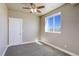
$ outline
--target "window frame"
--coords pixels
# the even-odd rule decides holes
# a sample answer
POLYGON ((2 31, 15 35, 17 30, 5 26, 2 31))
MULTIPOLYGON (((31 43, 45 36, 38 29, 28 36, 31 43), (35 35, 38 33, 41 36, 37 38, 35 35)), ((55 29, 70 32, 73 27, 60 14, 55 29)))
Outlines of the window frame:
MULTIPOLYGON (((54 14, 53 14, 45 17, 45 32, 50 33, 61 33, 61 30, 60 32, 56 32, 54 28, 55 26, 55 16, 60 15, 61 17, 61 12, 59 12, 54 14), (53 17, 53 31, 48 31, 47 26, 48 22, 48 18, 51 18, 49 17, 53 17)), ((61 18, 60 20, 62 20, 61 18)))

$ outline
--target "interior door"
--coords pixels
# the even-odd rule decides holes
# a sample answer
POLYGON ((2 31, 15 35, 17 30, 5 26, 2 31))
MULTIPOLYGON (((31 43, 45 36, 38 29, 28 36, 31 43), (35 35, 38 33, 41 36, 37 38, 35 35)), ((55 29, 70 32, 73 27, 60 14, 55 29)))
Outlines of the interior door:
POLYGON ((9 45, 13 45, 22 43, 22 19, 14 18, 9 18, 9 45))

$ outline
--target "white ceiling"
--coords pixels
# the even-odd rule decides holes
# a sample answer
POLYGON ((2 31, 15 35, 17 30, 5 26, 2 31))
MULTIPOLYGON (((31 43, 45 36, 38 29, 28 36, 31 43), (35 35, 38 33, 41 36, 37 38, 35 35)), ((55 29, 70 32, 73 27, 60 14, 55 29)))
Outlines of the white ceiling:
MULTIPOLYGON (((46 7, 42 9, 39 9, 43 12, 39 13, 35 13, 38 15, 43 15, 59 7, 63 5, 65 3, 36 3, 35 2, 36 6, 40 6, 44 5, 46 7)), ((29 11, 30 10, 24 9, 21 7, 27 6, 28 8, 29 4, 30 3, 7 3, 7 6, 9 10, 11 10, 20 11, 25 13, 26 12, 31 12, 29 11)))

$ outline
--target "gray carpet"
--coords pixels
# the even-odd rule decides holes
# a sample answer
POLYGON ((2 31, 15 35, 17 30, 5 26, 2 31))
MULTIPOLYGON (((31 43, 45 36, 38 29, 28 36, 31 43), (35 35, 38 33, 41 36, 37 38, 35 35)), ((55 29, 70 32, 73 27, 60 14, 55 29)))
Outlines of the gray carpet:
POLYGON ((40 45, 36 43, 29 43, 31 44, 26 44, 14 46, 9 47, 6 52, 5 55, 6 56, 69 56, 69 55, 58 50, 54 48, 52 48, 48 46, 43 44, 44 45, 40 45))

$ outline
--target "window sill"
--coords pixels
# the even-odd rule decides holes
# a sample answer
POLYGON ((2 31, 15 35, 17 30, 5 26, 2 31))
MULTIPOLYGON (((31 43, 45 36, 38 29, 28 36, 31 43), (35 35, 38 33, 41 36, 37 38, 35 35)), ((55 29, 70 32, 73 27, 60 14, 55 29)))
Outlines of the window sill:
POLYGON ((44 32, 47 33, 54 33, 61 34, 61 32, 44 32))

